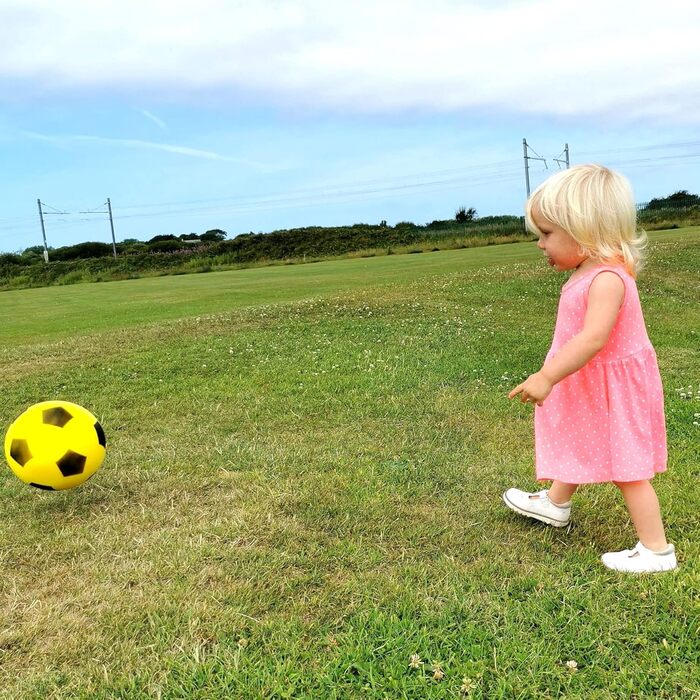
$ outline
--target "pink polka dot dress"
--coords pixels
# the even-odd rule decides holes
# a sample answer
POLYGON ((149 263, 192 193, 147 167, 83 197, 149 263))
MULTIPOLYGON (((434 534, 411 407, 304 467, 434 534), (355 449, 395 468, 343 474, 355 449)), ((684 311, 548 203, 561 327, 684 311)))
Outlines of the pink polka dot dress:
POLYGON ((609 270, 618 275, 625 284, 625 296, 615 325, 604 348, 582 368, 556 384, 542 406, 535 409, 536 476, 540 480, 557 480, 574 484, 645 480, 666 469, 667 455, 662 385, 655 352, 647 334, 635 280, 622 266, 605 266, 601 265, 566 283, 562 288, 553 340, 547 359, 556 354, 562 346, 583 329, 589 289, 596 275, 609 270))

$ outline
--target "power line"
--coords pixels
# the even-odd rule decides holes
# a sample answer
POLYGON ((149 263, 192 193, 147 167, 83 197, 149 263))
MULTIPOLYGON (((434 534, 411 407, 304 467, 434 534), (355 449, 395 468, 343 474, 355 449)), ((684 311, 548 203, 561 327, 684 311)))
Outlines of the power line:
MULTIPOLYGON (((252 198, 246 195, 242 195, 192 200, 181 200, 174 202, 150 203, 135 204, 120 206, 120 210, 133 209, 140 209, 224 202, 241 202, 246 205, 250 203, 251 199, 256 202, 276 201, 280 198, 293 200, 298 198, 307 197, 323 198, 349 194, 346 189, 364 187, 376 183, 385 184, 384 190, 389 191, 403 186, 392 182, 444 174, 455 173, 466 173, 463 177, 453 178, 455 184, 468 181, 467 173, 471 173, 478 178, 489 174, 500 178, 501 172, 486 172, 513 164, 511 160, 506 160, 480 164, 468 167, 453 168, 414 174, 395 176, 389 179, 383 178, 378 178, 339 184, 336 189, 329 189, 328 185, 317 187, 300 188, 283 192, 278 192, 252 198), (483 170, 483 175, 478 174, 483 170)), ((17 229, 17 223, 31 220, 30 216, 0 219, 0 230, 8 228, 17 229)), ((409 187, 417 187, 425 184, 432 186, 433 182, 429 181, 425 183, 412 183, 409 187)), ((198 211, 194 209, 177 210, 172 213, 198 211)), ((214 211, 218 208, 199 208, 199 211, 214 211)), ((79 213, 96 213, 96 208, 79 213)), ((362 189, 355 194, 362 194, 362 189)), ((449 182, 449 179, 441 182, 449 182)))
POLYGON ((672 156, 662 156, 654 158, 644 158, 621 161, 611 161, 612 164, 619 165, 627 165, 637 163, 655 163, 661 161, 672 160, 676 160, 680 158, 700 158, 700 153, 691 153, 689 154, 680 154, 672 156))
POLYGON ((642 146, 625 147, 619 148, 588 151, 581 152, 580 155, 596 155, 610 153, 616 153, 633 152, 671 148, 692 148, 700 146, 700 141, 690 141, 686 142, 672 142, 661 144, 654 144, 642 146))
MULTIPOLYGON (((254 196, 242 195, 172 202, 129 204, 119 210, 130 210, 134 213, 111 217, 111 226, 113 230, 113 219, 135 219, 174 215, 217 214, 246 212, 366 201, 389 196, 398 197, 449 190, 463 185, 480 186, 497 182, 508 182, 518 178, 514 160, 481 163, 466 167, 452 168, 391 177, 352 181, 332 186, 313 186, 254 196)), ((700 146, 700 141, 686 141, 582 152, 578 156, 611 155, 611 159, 605 159, 610 165, 639 169, 654 167, 655 163, 662 163, 667 167, 684 165, 700 157, 698 152, 664 155, 651 153, 664 149, 690 148, 700 146), (631 158, 625 156, 648 152, 650 156, 631 158)), ((44 216, 52 215, 58 217, 51 223, 54 228, 82 225, 103 220, 99 215, 109 213, 96 207, 73 214, 37 200, 42 221, 44 216)), ((6 238, 31 229, 31 217, 0 218, 0 238, 6 238)), ((547 170, 547 159, 532 149, 524 138, 524 155, 530 171, 529 160, 542 162, 547 170)), ((553 161, 561 165, 569 162, 568 143, 563 150, 553 161)), ((47 235, 44 225, 41 236, 47 235)), ((109 201, 99 206, 111 205, 109 201)), ((46 253, 48 249, 46 241, 44 247, 46 253)), ((116 246, 113 233, 113 248, 116 246)))
MULTIPOLYGON (((480 164, 475 166, 455 168, 411 174, 394 176, 390 178, 380 178, 340 183, 334 187, 341 188, 363 187, 377 183, 386 183, 388 187, 395 180, 399 181, 414 178, 422 178, 430 176, 475 171, 513 165, 513 160, 509 160, 480 164)), ((120 210, 167 206, 173 206, 193 204, 200 204, 247 199, 246 195, 231 196, 217 198, 203 199, 185 201, 181 200, 174 202, 149 203, 120 205, 120 210)), ((329 185, 314 187, 301 188, 280 192, 275 192, 265 195, 271 197, 323 193, 327 192, 329 185)))
POLYGON ((357 199, 373 198, 366 195, 385 194, 393 194, 397 196, 404 194, 412 194, 418 189, 422 191, 436 191, 436 185, 440 189, 450 189, 460 184, 486 184, 496 181, 503 181, 506 177, 514 175, 516 171, 507 171, 477 178, 454 178, 442 180, 428 181, 404 185, 358 190, 320 192, 316 195, 280 197, 276 199, 266 196, 238 200, 238 204, 233 206, 203 207, 163 210, 154 212, 130 214, 115 217, 119 219, 138 218, 187 213, 196 213, 237 211, 244 207, 247 211, 270 207, 279 208, 280 205, 301 206, 329 203, 337 203, 341 201, 357 201, 357 199))
MULTIPOLYGON (((118 219, 145 218, 165 215, 212 212, 217 213, 241 211, 253 211, 268 208, 279 208, 285 206, 307 206, 328 203, 340 203, 374 198, 378 194, 382 195, 391 194, 398 196, 411 195, 417 190, 428 192, 450 189, 463 184, 481 185, 497 181, 506 181, 516 174, 517 170, 501 170, 479 176, 474 175, 456 178, 450 178, 382 187, 359 189, 318 190, 307 195, 288 194, 277 197, 266 195, 255 197, 241 197, 223 198, 219 200, 232 203, 214 207, 200 207, 171 209, 122 215, 113 217, 118 219)), ((69 225, 79 222, 88 222, 101 220, 95 217, 83 218, 67 220, 61 219, 56 223, 69 225)), ((78 213, 100 213, 93 210, 78 213)), ((4 227, 0 223, 0 230, 4 227)))
MULTIPOLYGON (((338 184, 336 191, 327 186, 303 188, 272 193, 258 197, 251 197, 244 195, 170 202, 131 204, 120 206, 120 210, 153 208, 224 202, 239 202, 246 205, 254 202, 293 200, 304 196, 320 198, 350 194, 348 188, 359 188, 376 183, 384 184, 383 190, 399 189, 402 185, 393 183, 415 178, 423 178, 435 175, 454 173, 464 173, 463 177, 441 180, 437 182, 469 183, 468 173, 472 173, 477 177, 492 175, 496 178, 501 177, 501 172, 477 174, 481 171, 515 165, 512 160, 479 164, 465 168, 455 168, 398 176, 388 179, 382 178, 338 184)), ((655 150, 666 148, 695 146, 700 144, 700 140, 687 142, 673 142, 634 147, 581 152, 579 155, 609 154, 655 150)), ((15 228, 17 223, 31 220, 31 216, 0 219, 0 230, 9 227, 15 228)), ((652 159, 642 159, 650 162, 657 160, 673 161, 682 158, 694 158, 699 154, 676 154, 668 156, 657 156, 652 159)), ((411 183, 408 187, 416 188, 433 185, 434 181, 411 183)), ((46 208, 54 211, 45 211, 46 214, 60 213, 55 207, 42 203, 46 208)), ((621 165, 640 162, 638 160, 615 161, 621 165)), ((201 207, 199 211, 216 211, 215 207, 201 207)), ((528 145, 538 158, 546 164, 546 160, 528 145)), ((175 210, 175 213, 194 211, 196 209, 175 210)), ((360 195, 365 191, 375 192, 376 190, 358 190, 355 194, 360 195)), ((87 210, 86 213, 95 213, 95 210, 87 210)), ((551 160, 557 161, 559 156, 551 160)), ((89 219, 79 219, 84 222, 89 219)))

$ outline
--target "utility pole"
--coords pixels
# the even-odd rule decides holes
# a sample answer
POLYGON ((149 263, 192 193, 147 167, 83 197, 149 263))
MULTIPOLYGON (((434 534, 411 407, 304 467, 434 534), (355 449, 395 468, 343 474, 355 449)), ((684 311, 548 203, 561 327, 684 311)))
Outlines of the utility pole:
POLYGON ((47 244, 43 214, 42 204, 40 199, 37 199, 38 206, 40 217, 44 248, 44 257, 45 263, 49 263, 49 256, 47 244))
POLYGON ((569 152, 569 148, 568 143, 566 143, 564 149, 563 153, 565 157, 563 161, 557 157, 553 159, 559 164, 564 163, 566 164, 566 169, 569 169, 570 165, 569 152))
MULTIPOLYGON (((110 198, 108 196, 107 201, 110 223, 112 239, 113 249, 113 253, 115 260, 117 257, 117 251, 116 246, 114 229, 112 211, 110 198)), ((568 160, 568 154, 567 157, 568 160)))
POLYGON ((111 231, 113 252, 113 256, 116 260, 117 256, 117 251, 116 247, 114 227, 113 222, 113 218, 110 198, 108 197, 106 202, 102 206, 107 205, 107 211, 101 211, 97 209, 82 211, 80 213, 88 214, 103 213, 108 214, 109 218, 111 231))
POLYGON ((50 205, 42 204, 41 200, 37 198, 37 202, 40 216, 44 248, 44 257, 45 263, 49 263, 49 253, 48 249, 45 229, 44 216, 46 214, 66 215, 70 213, 68 212, 56 210, 52 211, 44 212, 44 207, 49 206, 49 208, 54 209, 50 205))
POLYGON ((529 199, 530 193, 530 185, 528 164, 527 143, 525 138, 523 138, 523 152, 525 168, 526 190, 528 200, 529 199))
POLYGON ((539 156, 527 143, 526 139, 523 137, 523 152, 525 167, 526 190, 528 200, 530 196, 529 160, 539 160, 545 163, 545 169, 549 169, 547 167, 546 159, 539 156), (536 156, 530 156, 527 151, 531 150, 536 156))

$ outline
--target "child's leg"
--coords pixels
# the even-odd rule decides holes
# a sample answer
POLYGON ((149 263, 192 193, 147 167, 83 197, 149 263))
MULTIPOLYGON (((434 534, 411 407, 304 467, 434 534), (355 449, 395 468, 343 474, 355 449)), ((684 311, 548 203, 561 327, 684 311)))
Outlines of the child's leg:
POLYGON ((548 491, 548 496, 551 502, 557 505, 568 503, 571 497, 577 489, 577 484, 571 484, 555 480, 548 491))
POLYGON ((621 490, 640 541, 647 548, 657 552, 665 550, 668 546, 661 517, 659 502, 652 485, 648 480, 629 482, 613 482, 621 490))

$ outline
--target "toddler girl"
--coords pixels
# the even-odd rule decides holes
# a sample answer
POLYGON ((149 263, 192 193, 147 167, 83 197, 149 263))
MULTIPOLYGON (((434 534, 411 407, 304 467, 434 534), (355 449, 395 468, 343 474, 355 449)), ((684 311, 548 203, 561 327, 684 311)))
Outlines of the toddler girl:
POLYGON ((557 271, 574 270, 562 288, 552 346, 541 369, 509 392, 509 399, 519 394, 522 402, 535 404, 536 473, 538 480, 552 480, 551 488, 533 494, 512 488, 503 493, 505 504, 517 513, 562 528, 569 523, 572 496, 579 484, 612 481, 621 491, 640 541, 633 549, 603 554, 602 561, 607 568, 629 572, 669 571, 676 568, 675 548, 666 541, 658 500, 649 479, 666 469, 667 459, 662 387, 655 352, 647 335, 635 281, 645 236, 636 234, 636 209, 629 183, 619 174, 598 165, 582 165, 560 172, 541 185, 526 202, 527 227, 539 235, 538 247, 557 271))

